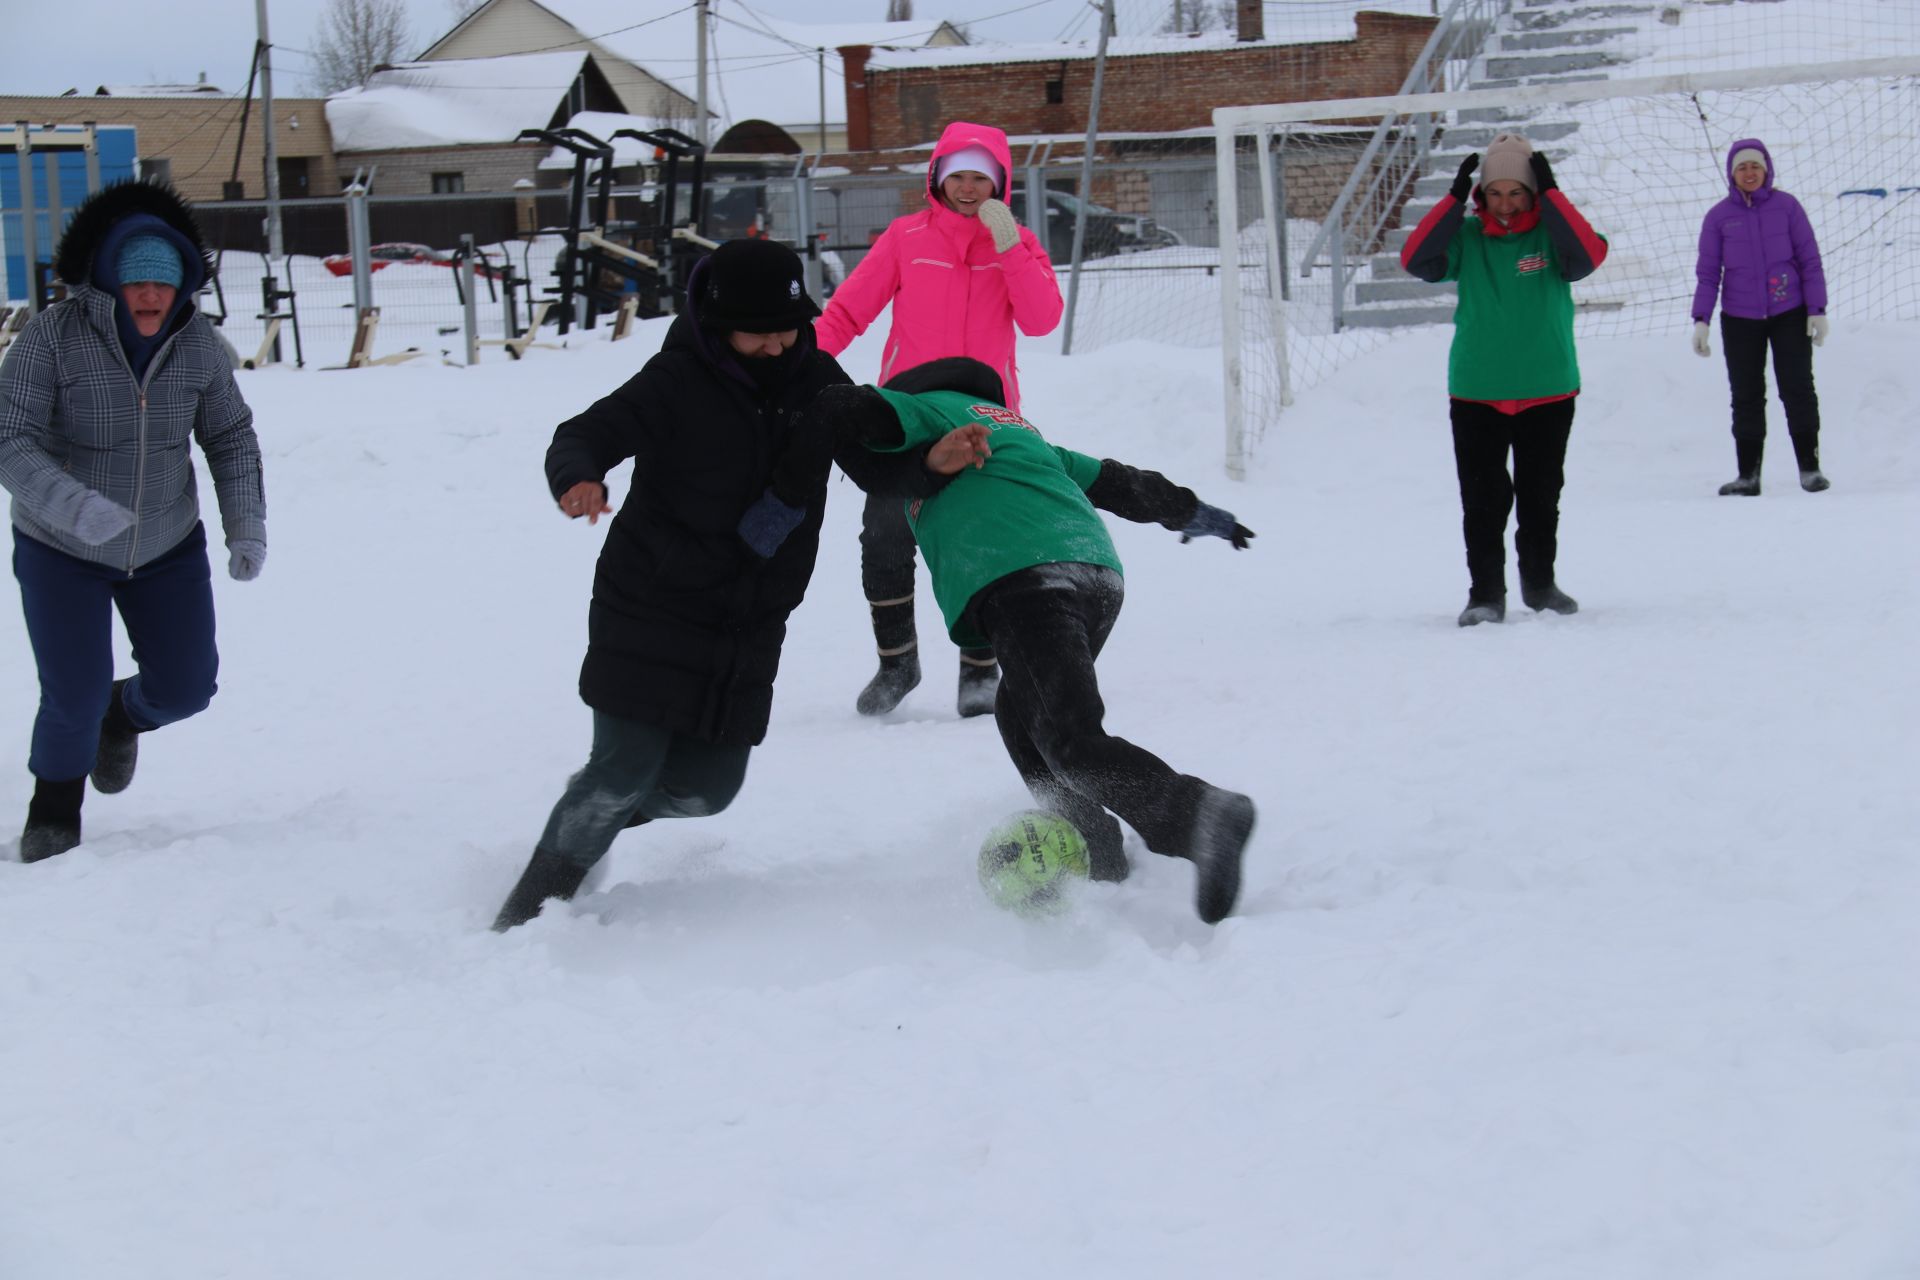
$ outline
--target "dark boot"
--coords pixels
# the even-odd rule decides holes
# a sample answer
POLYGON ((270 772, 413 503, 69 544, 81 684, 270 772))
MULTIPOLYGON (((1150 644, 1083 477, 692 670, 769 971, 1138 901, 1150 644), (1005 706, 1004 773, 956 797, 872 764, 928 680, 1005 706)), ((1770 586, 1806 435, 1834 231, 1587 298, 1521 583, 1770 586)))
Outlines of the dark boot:
POLYGON ((589 869, 559 855, 537 846, 529 863, 501 909, 492 927, 495 932, 501 932, 533 920, 548 900, 570 900, 579 889, 589 869))
POLYGON ((1823 492, 1832 486, 1822 472, 1819 458, 1817 437, 1794 436, 1793 440, 1801 487, 1808 492, 1823 492))
POLYGON ((1578 602, 1550 581, 1543 585, 1522 583, 1522 598, 1526 606, 1535 611, 1549 610, 1561 614, 1573 614, 1578 612, 1578 602))
POLYGON ((1195 864, 1197 874, 1195 907, 1200 919, 1210 925, 1232 913, 1240 888, 1243 855, 1255 822, 1255 809, 1250 797, 1204 784, 1196 812, 1188 855, 1195 864))
POLYGON ((1500 623, 1504 621, 1505 613, 1505 597, 1485 599, 1470 595, 1467 605, 1457 619, 1459 627, 1468 627, 1486 623, 1500 623))
POLYGON ((56 783, 36 778, 35 792, 30 802, 26 824, 20 842, 20 860, 27 863, 40 861, 68 851, 81 843, 81 810, 85 793, 86 778, 81 778, 56 783))
POLYGON ((903 598, 870 603, 874 633, 880 661, 879 669, 857 697, 856 709, 862 716, 879 716, 892 711, 921 680, 912 595, 903 598))
POLYGON ((1110 821, 1091 832, 1084 833, 1088 847, 1090 880, 1104 882, 1123 882, 1130 875, 1130 865, 1124 851, 1122 837, 1117 824, 1110 821))
POLYGON ((1737 478, 1721 486, 1717 492, 1722 496, 1759 496, 1761 491, 1760 480, 1764 441, 1736 437, 1736 449, 1739 474, 1737 478))
POLYGON ((995 655, 990 648, 962 649, 960 657, 957 704, 958 713, 963 719, 993 712, 1000 676, 995 655))
POLYGON ((880 716, 892 711, 922 679, 917 650, 911 649, 901 654, 882 654, 878 670, 858 696, 855 707, 862 716, 880 716))
POLYGON ((103 794, 116 794, 125 790, 133 779, 137 758, 139 731, 127 714, 124 703, 124 691, 128 680, 114 681, 109 707, 102 723, 96 757, 91 777, 95 789, 103 794))

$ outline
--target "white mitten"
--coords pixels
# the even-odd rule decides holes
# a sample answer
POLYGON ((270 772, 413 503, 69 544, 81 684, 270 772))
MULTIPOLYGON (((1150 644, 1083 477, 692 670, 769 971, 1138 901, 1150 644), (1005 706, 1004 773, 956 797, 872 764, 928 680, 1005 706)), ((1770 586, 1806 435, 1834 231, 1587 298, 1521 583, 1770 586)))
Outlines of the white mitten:
POLYGON ((1707 358, 1711 356, 1710 334, 1709 325, 1702 321, 1696 321, 1693 326, 1692 345, 1694 353, 1703 358, 1707 358))
POLYGON ((1829 331, 1829 321, 1824 315, 1810 316, 1808 332, 1813 345, 1817 347, 1822 345, 1829 331))
POLYGON ((1019 227, 1009 207, 999 199, 988 199, 981 204, 978 216, 981 223, 986 226, 992 236, 996 252, 1004 253, 1019 243, 1019 227))

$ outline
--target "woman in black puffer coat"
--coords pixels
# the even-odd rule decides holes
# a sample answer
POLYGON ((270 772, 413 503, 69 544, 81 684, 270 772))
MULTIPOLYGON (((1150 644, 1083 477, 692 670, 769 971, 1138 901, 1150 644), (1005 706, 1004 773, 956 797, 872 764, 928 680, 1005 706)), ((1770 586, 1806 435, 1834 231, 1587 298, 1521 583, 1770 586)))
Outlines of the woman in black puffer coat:
MULTIPOLYGON (((705 816, 725 809, 743 782, 749 752, 765 735, 788 616, 803 598, 814 564, 832 454, 829 430, 804 412, 820 389, 851 381, 814 340, 811 321, 820 313, 804 289, 798 255, 773 241, 745 240, 725 244, 690 273, 686 311, 672 324, 662 348, 633 379, 558 428, 545 462, 549 487, 564 514, 593 522, 611 510, 604 478, 618 463, 634 459, 632 491, 613 520, 597 565, 579 693, 594 712, 594 744, 588 764, 571 780, 494 928, 504 930, 532 918, 548 898, 570 898, 622 828, 659 818, 705 816)), ((863 484, 908 497, 935 492, 947 477, 929 471, 929 450, 889 457, 853 448, 839 460, 863 484)))

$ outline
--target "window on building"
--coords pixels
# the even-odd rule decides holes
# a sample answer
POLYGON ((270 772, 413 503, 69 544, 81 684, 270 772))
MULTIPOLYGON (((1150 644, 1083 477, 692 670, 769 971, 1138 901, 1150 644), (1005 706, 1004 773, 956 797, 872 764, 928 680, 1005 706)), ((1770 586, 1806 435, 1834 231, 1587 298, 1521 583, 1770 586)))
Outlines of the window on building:
POLYGON ((140 176, 142 180, 150 182, 171 183, 171 158, 161 157, 149 157, 140 159, 140 176))
POLYGON ((464 192, 464 174, 459 172, 431 174, 431 189, 434 194, 452 194, 464 192))

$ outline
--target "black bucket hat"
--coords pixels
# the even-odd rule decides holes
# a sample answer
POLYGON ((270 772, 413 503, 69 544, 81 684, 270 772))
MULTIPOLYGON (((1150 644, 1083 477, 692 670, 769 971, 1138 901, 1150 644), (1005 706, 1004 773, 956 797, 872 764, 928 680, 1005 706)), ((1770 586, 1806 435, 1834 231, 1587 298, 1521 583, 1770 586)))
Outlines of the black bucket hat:
POLYGON ((698 305, 701 322, 712 329, 753 333, 774 333, 803 328, 822 313, 806 292, 800 257, 786 245, 767 239, 740 239, 724 243, 707 258, 698 305))

